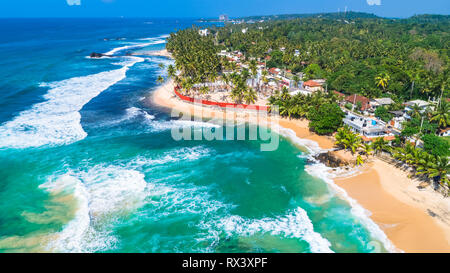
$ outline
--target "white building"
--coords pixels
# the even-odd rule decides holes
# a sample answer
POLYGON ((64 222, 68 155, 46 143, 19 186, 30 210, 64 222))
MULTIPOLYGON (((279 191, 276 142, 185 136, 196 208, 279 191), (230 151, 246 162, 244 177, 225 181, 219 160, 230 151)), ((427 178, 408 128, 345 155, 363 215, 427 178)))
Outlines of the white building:
POLYGON ((425 108, 430 105, 428 102, 421 100, 412 100, 414 101, 410 101, 406 103, 407 109, 408 107, 410 111, 414 105, 416 105, 423 109, 423 110, 427 109, 425 108))
POLYGON ((199 33, 201 36, 205 36, 209 35, 209 30, 207 29, 201 29, 200 28, 199 33))
POLYGON ((383 106, 385 107, 389 105, 394 104, 394 101, 390 98, 379 98, 377 99, 372 99, 370 103, 370 104, 374 110, 375 109, 378 107, 383 106))
POLYGON ((342 121, 347 125, 354 131, 363 136, 370 138, 376 137, 387 136, 388 134, 385 128, 386 124, 382 121, 371 118, 368 118, 363 116, 359 116, 348 112, 346 117, 342 121))

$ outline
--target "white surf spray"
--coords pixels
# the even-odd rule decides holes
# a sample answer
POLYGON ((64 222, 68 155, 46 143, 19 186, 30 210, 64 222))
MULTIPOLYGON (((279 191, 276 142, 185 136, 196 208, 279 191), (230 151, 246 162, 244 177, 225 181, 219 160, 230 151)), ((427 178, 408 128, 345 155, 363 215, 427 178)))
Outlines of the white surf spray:
POLYGON ((69 144, 85 138, 87 134, 83 129, 80 122, 82 117, 79 112, 85 104, 113 85, 125 78, 127 70, 136 63, 144 61, 144 59, 135 57, 127 57, 125 62, 122 68, 81 77, 76 77, 61 81, 43 84, 42 85, 50 88, 48 92, 44 96, 45 101, 34 105, 28 110, 22 112, 12 120, 7 122, 0 126, 0 148, 20 148, 37 147, 45 145, 60 145, 69 144))
POLYGON ((78 203, 74 218, 65 225, 61 231, 55 234, 55 239, 51 241, 47 247, 48 250, 56 252, 91 252, 111 250, 115 248, 118 240, 113 234, 112 225, 117 221, 143 205, 143 203, 151 186, 144 179, 144 174, 134 170, 112 165, 105 166, 101 165, 97 165, 85 171, 70 171, 63 175, 50 177, 49 181, 40 187, 50 192, 57 192, 62 190, 71 191, 78 203))
POLYGON ((306 212, 301 208, 299 207, 291 211, 286 215, 274 218, 248 219, 235 215, 222 219, 216 224, 218 228, 224 231, 229 236, 236 234, 240 236, 250 236, 259 233, 263 234, 268 233, 272 235, 277 235, 289 238, 297 238, 306 241, 310 246, 310 250, 314 253, 330 253, 334 252, 330 249, 331 243, 314 230, 313 225, 306 212))
POLYGON ((153 45, 162 44, 166 43, 166 41, 161 39, 159 39, 151 42, 145 43, 135 43, 128 45, 115 48, 103 54, 106 55, 113 55, 117 53, 118 52, 126 50, 133 49, 141 48, 153 45))

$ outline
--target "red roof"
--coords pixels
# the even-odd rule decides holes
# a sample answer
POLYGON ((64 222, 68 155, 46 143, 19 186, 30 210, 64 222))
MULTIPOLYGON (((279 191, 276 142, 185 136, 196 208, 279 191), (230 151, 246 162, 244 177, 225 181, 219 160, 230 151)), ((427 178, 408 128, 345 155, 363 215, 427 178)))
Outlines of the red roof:
MULTIPOLYGON (((363 135, 362 134, 361 139, 365 142, 370 142, 375 140, 376 138, 377 137, 370 138, 363 135)), ((395 140, 395 136, 387 136, 383 137, 384 141, 389 142, 395 140)))
POLYGON ((354 94, 355 95, 351 95, 345 98, 346 101, 351 103, 353 104, 357 104, 355 103, 360 102, 362 106, 361 109, 362 111, 367 110, 370 106, 370 100, 367 98, 366 97, 354 94))
POLYGON ((316 82, 312 80, 309 80, 303 83, 304 86, 313 87, 318 87, 322 86, 321 84, 316 82))
POLYGON ((334 93, 340 97, 345 97, 345 94, 342 93, 335 90, 333 90, 333 94, 334 93))
POLYGON ((270 67, 269 72, 273 74, 278 74, 279 72, 275 69, 277 68, 271 68, 270 67))

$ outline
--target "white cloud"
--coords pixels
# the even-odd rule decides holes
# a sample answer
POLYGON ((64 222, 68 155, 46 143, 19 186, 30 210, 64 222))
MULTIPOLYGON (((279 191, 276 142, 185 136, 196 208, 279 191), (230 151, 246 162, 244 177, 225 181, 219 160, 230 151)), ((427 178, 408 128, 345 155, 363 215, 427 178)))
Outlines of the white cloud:
POLYGON ((81 0, 66 0, 67 4, 71 6, 76 5, 81 5, 81 0))
POLYGON ((381 5, 381 0, 367 0, 367 4, 371 6, 375 5, 379 5, 377 6, 381 5))

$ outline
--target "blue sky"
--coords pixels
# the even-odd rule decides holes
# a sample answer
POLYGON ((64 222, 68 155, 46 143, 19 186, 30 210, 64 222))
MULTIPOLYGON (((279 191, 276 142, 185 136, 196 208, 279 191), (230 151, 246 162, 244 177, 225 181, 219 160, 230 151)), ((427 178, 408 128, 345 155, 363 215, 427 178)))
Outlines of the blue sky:
POLYGON ((327 12, 344 11, 346 6, 348 10, 368 12, 387 17, 408 17, 415 14, 431 13, 436 14, 450 14, 450 0, 325 0, 0 0, 0 17, 115 17, 119 16, 132 17, 215 17, 220 14, 225 13, 232 17, 252 15, 284 14, 289 13, 304 13, 327 12))

